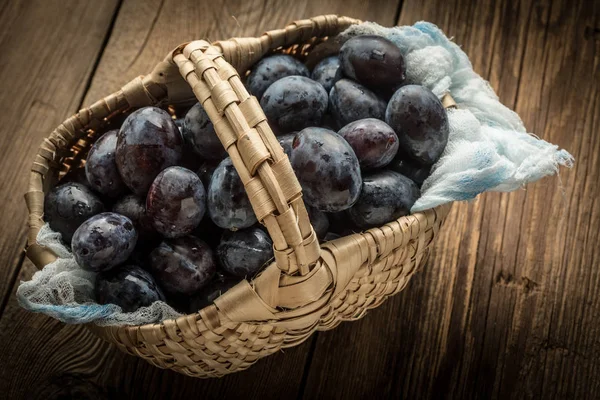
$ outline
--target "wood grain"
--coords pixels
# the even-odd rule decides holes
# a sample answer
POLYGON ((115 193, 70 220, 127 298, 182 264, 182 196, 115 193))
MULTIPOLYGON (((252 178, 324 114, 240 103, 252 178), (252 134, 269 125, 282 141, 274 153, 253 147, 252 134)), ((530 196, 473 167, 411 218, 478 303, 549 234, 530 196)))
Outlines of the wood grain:
MULTIPOLYGON (((0 321, 0 391, 10 398, 44 398, 69 397, 112 398, 116 396, 132 398, 170 398, 197 397, 201 394, 204 398, 259 398, 263 399, 297 397, 302 384, 305 363, 309 355, 310 342, 268 358, 247 371, 217 380, 198 380, 158 369, 137 358, 125 355, 92 336, 81 327, 67 326, 44 316, 31 314, 20 309, 13 295, 0 321)), ((83 103, 88 104, 117 89, 133 77, 146 73, 170 50, 180 43, 198 38, 218 39, 244 35, 256 35, 267 29, 280 27, 293 20, 321 14, 346 14, 388 25, 393 25, 398 5, 396 1, 370 1, 352 0, 343 2, 319 1, 298 2, 292 1, 227 1, 220 3, 190 0, 182 1, 169 0, 159 1, 125 0, 120 8, 112 32, 83 103)), ((19 279, 28 279, 35 270, 27 260, 21 269, 19 279)))
POLYGON ((0 224, 2 231, 0 238, 0 257, 2 264, 0 271, 0 310, 1 314, 18 272, 25 240, 27 210, 22 197, 27 188, 28 173, 36 150, 43 138, 79 105, 101 49, 118 1, 114 0, 102 1, 95 5, 74 0, 63 1, 57 0, 16 1, 3 2, 0 8, 0 74, 3 78, 0 109, 2 123, 0 127, 0 148, 3 154, 0 160, 0 170, 4 172, 0 180, 0 224))
POLYGON ((577 162, 574 169, 561 171, 560 179, 550 177, 513 194, 487 194, 470 204, 456 204, 427 266, 399 295, 358 323, 343 325, 334 331, 319 336, 306 386, 306 398, 367 398, 377 393, 377 398, 600 398, 597 376, 600 363, 598 335, 600 308, 596 294, 598 286, 600 206, 600 141, 596 128, 600 114, 598 94, 600 43, 594 29, 599 26, 600 10, 597 2, 492 2, 444 1, 423 3, 405 0, 399 22, 403 24, 425 19, 438 24, 470 54, 476 71, 489 79, 503 102, 516 108, 530 131, 573 152, 577 162), (344 385, 329 384, 344 381, 344 385))

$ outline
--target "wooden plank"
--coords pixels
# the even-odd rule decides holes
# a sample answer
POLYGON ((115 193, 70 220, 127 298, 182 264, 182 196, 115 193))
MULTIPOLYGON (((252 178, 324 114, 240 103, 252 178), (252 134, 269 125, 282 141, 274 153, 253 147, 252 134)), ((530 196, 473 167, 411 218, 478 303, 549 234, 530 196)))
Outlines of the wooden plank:
MULTIPOLYGON (((81 327, 66 326, 44 316, 31 314, 19 309, 13 296, 0 323, 0 392, 10 398, 31 398, 65 396, 100 398, 119 396, 138 398, 190 397, 221 398, 276 398, 296 396, 302 381, 304 365, 309 353, 310 342, 270 357, 244 372, 218 380, 201 380, 189 378, 169 371, 160 370, 139 359, 122 354, 112 347, 93 337, 81 327)), ((256 35, 269 28, 278 28, 295 19, 330 13, 345 14, 389 25, 393 23, 398 5, 397 1, 373 1, 351 0, 343 2, 319 1, 314 0, 303 3, 274 1, 230 1, 222 3, 172 0, 158 1, 126 0, 121 7, 112 33, 84 101, 88 104, 117 89, 133 77, 146 73, 170 50, 183 41, 199 38, 215 39, 243 35, 256 35)), ((29 262, 25 262, 18 279, 28 279, 35 270, 29 262)))
POLYGON ((3 155, 0 161, 0 169, 5 172, 0 178, 0 224, 2 231, 0 238, 0 252, 2 263, 0 270, 0 316, 6 303, 7 296, 11 291, 22 256, 25 240, 27 211, 22 197, 27 189, 30 167, 37 149, 43 138, 79 105, 110 25, 119 0, 108 0, 95 4, 76 1, 45 0, 25 1, 5 1, 0 9, 0 53, 2 57, 0 64, 0 74, 3 78, 3 86, 0 95, 0 108, 2 123, 0 127, 0 145, 3 155))
POLYGON ((405 1, 400 16, 400 25, 423 19, 436 23, 470 54, 476 71, 488 78, 504 103, 517 109, 530 131, 571 151, 577 161, 574 169, 561 171, 561 178, 549 178, 512 194, 487 194, 469 204, 456 204, 426 266, 405 290, 362 321, 345 325, 318 337, 306 389, 306 397, 341 398, 374 396, 383 398, 600 398, 597 376, 600 364, 598 334, 600 305, 595 293, 598 286, 600 205, 600 142, 596 129, 600 114, 598 83, 600 76, 599 3, 580 1, 529 2, 405 1))
POLYGON ((561 174, 564 194, 557 180, 545 181, 526 196, 523 192, 507 210, 509 215, 522 206, 524 216, 519 226, 517 220, 507 225, 507 229, 518 231, 518 251, 507 265, 495 264, 495 273, 524 284, 524 293, 513 293, 514 299, 506 296, 512 285, 499 285, 490 298, 490 306, 506 302, 513 310, 491 313, 488 319, 482 362, 487 362, 498 354, 498 368, 494 378, 494 393, 500 398, 510 391, 548 398, 600 398, 598 368, 600 364, 600 344, 596 339, 600 333, 598 314, 600 307, 596 295, 599 282, 600 249, 598 245, 600 224, 600 141, 597 130, 600 113, 600 40, 585 34, 589 29, 600 27, 600 3, 587 1, 569 2, 554 1, 532 18, 532 27, 542 22, 545 29, 536 30, 528 41, 516 109, 524 118, 524 122, 543 138, 571 150, 577 160, 574 169, 561 174), (514 387, 499 387, 498 381, 514 382, 514 387), (503 320, 507 321, 506 328, 499 332, 493 325, 501 326, 503 320), (496 352, 493 347, 501 343, 496 352))

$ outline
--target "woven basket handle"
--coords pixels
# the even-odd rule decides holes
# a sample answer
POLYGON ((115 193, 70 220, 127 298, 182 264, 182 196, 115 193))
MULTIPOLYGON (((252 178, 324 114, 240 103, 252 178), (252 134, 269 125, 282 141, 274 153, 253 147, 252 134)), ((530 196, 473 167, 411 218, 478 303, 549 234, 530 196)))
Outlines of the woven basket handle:
POLYGON ((333 16, 325 16, 310 20, 298 21, 283 29, 269 32, 258 38, 233 39, 212 45, 205 41, 194 41, 174 50, 173 60, 213 123, 218 137, 228 153, 245 187, 257 219, 266 226, 274 244, 275 261, 279 269, 287 274, 308 275, 311 266, 319 259, 320 249, 316 235, 310 223, 306 208, 302 200, 301 187, 283 150, 270 127, 257 99, 249 94, 242 82, 237 71, 223 56, 228 53, 238 67, 245 68, 259 59, 268 51, 291 43, 304 42, 314 37, 324 36, 322 31, 339 32, 340 26, 338 18, 333 16), (235 44, 236 51, 232 53, 231 43, 235 44))
POLYGON ((275 137, 256 98, 249 95, 236 70, 227 62, 217 48, 204 41, 196 41, 188 44, 172 58, 178 66, 181 73, 193 89, 194 93, 213 123, 218 137, 227 151, 244 185, 256 216, 267 228, 274 244, 275 260, 280 269, 289 274, 298 271, 302 274, 308 274, 310 265, 319 258, 320 251, 318 241, 309 221, 308 215, 301 197, 301 187, 281 146, 275 137))

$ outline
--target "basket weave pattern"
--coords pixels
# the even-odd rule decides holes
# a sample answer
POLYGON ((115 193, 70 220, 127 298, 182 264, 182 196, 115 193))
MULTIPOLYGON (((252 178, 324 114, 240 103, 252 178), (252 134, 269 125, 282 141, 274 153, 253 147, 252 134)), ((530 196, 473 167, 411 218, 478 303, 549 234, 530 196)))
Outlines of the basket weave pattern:
POLYGON ((220 376, 247 368, 259 359, 283 348, 300 344, 314 331, 332 329, 342 321, 359 319, 370 309, 378 306, 388 297, 403 289, 412 275, 426 260, 430 246, 449 210, 449 205, 404 217, 380 227, 319 245, 302 200, 301 189, 287 158, 270 128, 257 100, 247 92, 239 75, 266 54, 276 51, 305 56, 319 43, 360 21, 345 17, 321 16, 308 20, 296 21, 285 28, 268 32, 257 38, 237 38, 210 44, 204 41, 195 41, 179 46, 147 76, 136 78, 119 90, 65 121, 42 143, 33 165, 26 201, 30 211, 28 257, 40 268, 56 259, 50 251, 36 244, 35 239, 43 223, 43 196, 56 182, 59 174, 69 170, 85 153, 99 132, 133 109, 149 105, 162 106, 184 104, 196 99, 203 105, 244 184, 258 220, 266 226, 273 241, 275 261, 250 282, 244 280, 198 313, 160 323, 133 327, 99 327, 94 325, 89 328, 127 353, 139 356, 160 368, 169 368, 196 377, 220 376))

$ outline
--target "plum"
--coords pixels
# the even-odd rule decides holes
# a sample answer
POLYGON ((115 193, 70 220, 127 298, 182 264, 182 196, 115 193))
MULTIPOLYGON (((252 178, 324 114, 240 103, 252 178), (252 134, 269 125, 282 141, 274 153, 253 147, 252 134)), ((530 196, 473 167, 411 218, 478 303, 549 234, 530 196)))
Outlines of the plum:
POLYGON ((191 147, 195 153, 199 155, 205 160, 210 160, 219 161, 226 157, 227 153, 216 133, 213 124, 204 109, 200 103, 196 103, 186 114, 182 130, 181 130, 185 143, 191 147))
POLYGON ((362 184, 361 173, 358 160, 354 152, 348 143, 335 132, 322 128, 311 127, 300 131, 295 137, 292 147, 291 164, 302 187, 304 199, 307 204, 321 211, 330 212, 342 211, 352 206, 358 198, 362 184))
POLYGON ((257 222, 251 203, 246 193, 245 188, 229 157, 221 162, 213 173, 208 189, 208 198, 207 203, 208 213, 213 222, 218 226, 224 229, 241 229, 249 227, 257 222))
POLYGON ((196 237, 190 235, 188 236, 163 241, 159 246, 150 253, 150 263, 149 267, 151 272, 161 286, 168 294, 189 296, 197 292, 209 282, 215 273, 216 269, 216 261, 213 252, 205 242, 196 237))
POLYGON ((348 124, 354 121, 367 118, 373 118, 383 120, 385 115, 386 107, 385 101, 378 97, 375 93, 364 86, 358 83, 348 79, 341 79, 335 83, 329 94, 329 110, 340 127, 348 124))
POLYGON ((342 70, 340 67, 340 61, 338 56, 329 56, 320 61, 314 68, 311 74, 311 78, 322 85, 326 91, 328 93, 337 81, 342 78, 342 70))
POLYGON ((127 217, 132 221, 139 235, 139 239, 144 238, 148 239, 157 236, 157 233, 152 224, 152 222, 146 211, 146 199, 132 194, 129 195, 125 196, 119 200, 113 205, 112 210, 114 212, 127 217))
POLYGON ((406 177, 398 173, 391 171, 379 171, 366 175, 363 179, 363 188, 357 202, 347 211, 348 215, 354 224, 362 229, 377 227, 401 217, 409 214, 411 208, 420 195, 419 189, 413 181, 406 177))
POLYGON ((124 182, 131 191, 140 196, 145 196, 154 179, 163 169, 180 163, 183 154, 181 133, 168 113, 156 107, 146 107, 137 110, 130 114, 125 120, 119 131, 116 149, 116 161, 119 172, 124 182))
POLYGON ((100 304, 114 304, 120 306, 123 312, 133 312, 142 307, 148 306, 157 301, 165 301, 164 295, 159 287, 150 273, 135 265, 127 265, 117 269, 103 272, 97 275, 95 282, 95 293, 96 301, 100 304))
POLYGON ((409 178, 413 181, 420 187, 428 176, 430 175, 432 166, 428 165, 423 166, 418 164, 406 156, 401 156, 400 154, 389 163, 386 168, 401 174, 409 178))
POLYGON ((109 270, 125 262, 132 253, 137 242, 138 235, 132 222, 129 218, 112 212, 106 212, 94 216, 84 222, 74 233, 71 244, 72 251, 76 262, 83 270, 98 272, 109 270))
POLYGON ((290 76, 281 79, 272 84, 265 92, 260 102, 262 109, 269 120, 275 127, 279 133, 285 133, 300 130, 306 127, 320 124, 323 116, 327 110, 328 104, 328 95, 322 85, 308 78, 300 76, 290 76))
POLYGON ((164 236, 170 238, 185 236, 197 227, 206 212, 206 194, 200 178, 194 172, 182 167, 175 166, 167 168, 158 174, 150 188, 146 200, 146 207, 147 213, 155 229, 164 236))
POLYGON ((87 187, 79 183, 69 182, 52 188, 45 199, 44 206, 44 216, 45 220, 53 230, 59 232, 65 242, 70 244, 73 235, 79 226, 89 218, 104 211, 105 207, 101 200, 87 187))
POLYGON ((362 35, 351 38, 342 45, 339 56, 341 67, 344 75, 359 82, 372 90, 395 90, 405 81, 405 69, 404 60, 399 48, 392 42, 384 37, 372 35, 362 35))
POLYGON ((240 278, 250 278, 260 271, 267 261, 273 258, 273 253, 272 242, 267 233, 260 229, 252 227, 247 229, 239 230, 234 232, 226 231, 223 235, 221 241, 216 250, 222 269, 230 275, 240 278))
POLYGON ((309 70, 303 63, 289 55, 283 55, 279 54, 263 58, 256 64, 252 67, 251 71, 246 80, 246 85, 250 93, 257 97, 260 100, 268 87, 278 80, 288 76, 309 76, 309 70))
POLYGON ((118 130, 111 130, 102 135, 92 146, 87 157, 85 167, 86 176, 90 186, 98 192, 111 198, 116 198, 128 191, 119 173, 115 159, 116 155, 117 136, 118 130))
POLYGON ((354 151, 358 159, 362 171, 374 169, 382 167, 390 163, 397 153, 399 148, 398 137, 392 128, 384 122, 380 120, 372 118, 368 118, 352 122, 342 128, 338 133, 341 136, 348 142, 354 151))
POLYGON ((449 126, 447 114, 441 102, 434 93, 427 88, 419 85, 406 85, 397 90, 389 101, 385 115, 385 120, 394 130, 398 136, 401 150, 420 165, 432 165, 438 160, 446 146, 449 134, 449 126))

